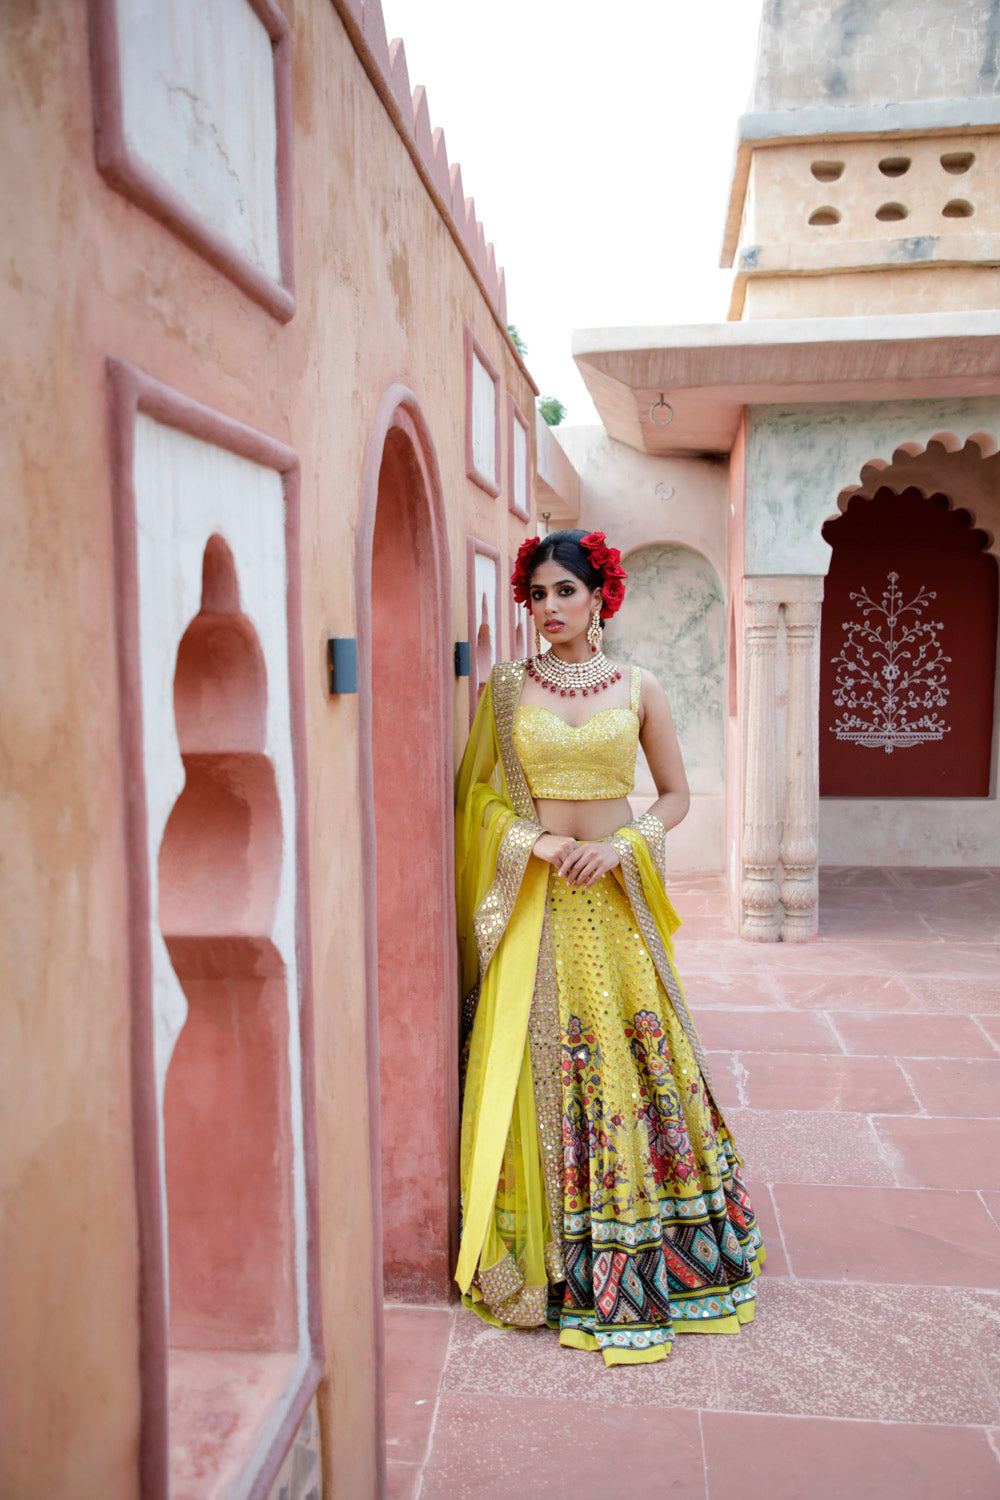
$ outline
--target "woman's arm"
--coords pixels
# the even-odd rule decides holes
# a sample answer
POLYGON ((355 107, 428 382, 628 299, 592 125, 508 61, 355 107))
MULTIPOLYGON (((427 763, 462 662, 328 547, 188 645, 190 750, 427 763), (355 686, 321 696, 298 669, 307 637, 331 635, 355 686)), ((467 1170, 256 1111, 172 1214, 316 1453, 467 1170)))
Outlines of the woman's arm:
POLYGON ((689 810, 690 794, 681 753, 666 694, 654 675, 643 668, 640 704, 640 741, 658 793, 657 799, 648 810, 669 830, 681 822, 689 810))

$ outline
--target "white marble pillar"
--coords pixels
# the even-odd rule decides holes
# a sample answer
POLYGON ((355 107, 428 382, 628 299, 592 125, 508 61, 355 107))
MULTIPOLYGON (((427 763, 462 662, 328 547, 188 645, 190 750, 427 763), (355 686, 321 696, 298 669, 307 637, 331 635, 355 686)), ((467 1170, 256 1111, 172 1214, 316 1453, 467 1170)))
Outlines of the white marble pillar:
POLYGON ((775 656, 780 598, 769 586, 778 580, 749 578, 745 580, 745 627, 744 646, 746 681, 745 716, 745 752, 742 831, 741 936, 750 940, 773 941, 780 936, 781 918, 777 865, 779 855, 775 766, 775 656))
POLYGON ((781 873, 780 891, 783 915, 780 935, 783 941, 801 941, 815 936, 818 929, 818 828, 819 806, 818 724, 818 643, 824 578, 811 576, 789 579, 784 607, 788 676, 784 801, 780 847, 781 873))

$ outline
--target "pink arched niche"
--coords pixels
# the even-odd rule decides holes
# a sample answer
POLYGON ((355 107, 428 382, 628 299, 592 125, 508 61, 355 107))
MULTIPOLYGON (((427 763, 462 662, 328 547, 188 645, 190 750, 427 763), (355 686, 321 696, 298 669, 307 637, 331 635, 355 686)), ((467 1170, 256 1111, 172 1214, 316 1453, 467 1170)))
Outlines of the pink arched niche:
POLYGON ((284 960, 271 939, 282 861, 282 817, 273 764, 265 753, 267 682, 263 655, 253 624, 241 611, 233 554, 222 537, 215 534, 204 548, 202 606, 179 642, 174 681, 174 714, 186 781, 167 822, 158 860, 160 928, 189 1009, 167 1071, 162 1103, 169 1268, 170 1471, 172 1487, 184 1494, 238 1470, 254 1426, 268 1409, 251 1410, 243 1399, 220 1409, 218 1389, 237 1367, 248 1388, 269 1374, 289 1377, 298 1340, 294 1261, 287 986, 284 960), (276 1370, 252 1359, 286 1354, 276 1370))
POLYGON ((437 1301, 449 1295, 457 1238, 457 1013, 452 859, 453 697, 450 584, 442 489, 433 445, 415 397, 404 386, 394 384, 381 400, 366 457, 355 563, 359 656, 361 790, 368 1002, 368 1076, 372 1109, 371 1160, 376 1294, 437 1301))
POLYGON ((170 1340, 173 1348, 290 1350, 296 1347, 285 966, 270 937, 282 868, 281 813, 273 765, 264 752, 267 685, 264 661, 255 629, 241 610, 232 553, 218 534, 204 549, 202 605, 179 643, 174 683, 174 712, 186 780, 166 825, 159 858, 160 927, 188 1005, 188 1017, 172 1055, 164 1093, 164 1140, 170 1257, 170 1340))

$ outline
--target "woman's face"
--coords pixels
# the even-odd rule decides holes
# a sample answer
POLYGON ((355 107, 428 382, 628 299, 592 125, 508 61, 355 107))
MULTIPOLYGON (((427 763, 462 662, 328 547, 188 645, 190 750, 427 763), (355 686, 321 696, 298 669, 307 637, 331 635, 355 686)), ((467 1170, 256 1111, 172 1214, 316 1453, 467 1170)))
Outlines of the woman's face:
POLYGON ((533 619, 542 635, 553 644, 570 642, 587 630, 594 603, 600 595, 600 590, 591 590, 567 568, 552 558, 541 563, 533 572, 530 584, 529 601, 533 619))

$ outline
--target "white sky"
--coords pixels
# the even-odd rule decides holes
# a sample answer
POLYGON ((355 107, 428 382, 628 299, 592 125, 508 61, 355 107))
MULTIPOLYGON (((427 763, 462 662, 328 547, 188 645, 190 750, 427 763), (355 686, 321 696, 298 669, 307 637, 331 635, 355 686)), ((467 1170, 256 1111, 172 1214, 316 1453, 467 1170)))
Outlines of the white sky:
POLYGON ((725 320, 732 273, 718 268, 737 117, 745 110, 751 87, 761 0, 619 0, 506 0, 500 5, 464 0, 381 0, 388 35, 403 37, 411 86, 426 86, 432 127, 444 128, 450 163, 460 162, 464 187, 507 275, 508 316, 528 345, 527 363, 543 395, 558 395, 572 424, 598 420, 569 352, 573 328, 725 320))

